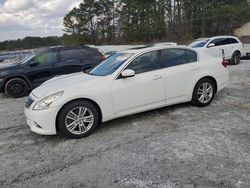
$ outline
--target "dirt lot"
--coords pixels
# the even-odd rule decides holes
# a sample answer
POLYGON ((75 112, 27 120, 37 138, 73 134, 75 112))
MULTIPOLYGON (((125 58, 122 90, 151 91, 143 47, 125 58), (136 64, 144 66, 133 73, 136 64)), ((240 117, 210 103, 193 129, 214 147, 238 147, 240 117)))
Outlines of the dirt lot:
POLYGON ((193 107, 189 104, 181 104, 128 117, 118 119, 104 124, 91 136, 85 139, 77 140, 69 140, 54 136, 42 136, 32 133, 27 126, 23 112, 24 99, 15 100, 0 97, 0 185, 7 187, 124 187, 152 187, 169 188, 182 187, 186 188, 201 187, 243 187, 250 187, 250 61, 244 61, 239 66, 230 66, 231 76, 231 82, 229 86, 216 96, 215 100, 209 107, 203 108, 193 107))

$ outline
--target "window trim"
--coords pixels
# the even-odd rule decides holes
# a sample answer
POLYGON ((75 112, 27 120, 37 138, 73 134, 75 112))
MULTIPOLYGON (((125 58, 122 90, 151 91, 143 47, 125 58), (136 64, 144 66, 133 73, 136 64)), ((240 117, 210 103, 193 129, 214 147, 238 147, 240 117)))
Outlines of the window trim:
MULTIPOLYGON (((146 51, 141 52, 137 53, 136 53, 131 57, 124 63, 123 67, 121 67, 119 71, 117 70, 118 71, 114 78, 114 80, 117 80, 122 72, 126 69, 126 67, 138 57, 146 53, 155 51, 159 51, 169 49, 178 49, 189 50, 195 52, 197 55, 197 61, 198 63, 200 58, 199 52, 198 54, 194 49, 193 49, 185 47, 176 48, 174 47, 169 48, 163 47, 159 47, 161 48, 153 49, 149 49, 146 51)), ((165 69, 162 65, 162 63, 159 64, 161 64, 161 68, 159 69, 165 69)), ((192 62, 195 63, 196 63, 196 62, 192 62)), ((114 74, 116 73, 115 71, 114 74)), ((159 70, 158 68, 157 70, 159 70)))
MULTIPOLYGON (((155 51, 159 51, 162 49, 159 49, 155 50, 151 50, 143 52, 142 52, 138 54, 134 57, 131 57, 130 61, 128 58, 128 62, 125 64, 124 65, 124 66, 118 74, 116 75, 115 80, 121 79, 121 73, 125 70, 126 70, 127 67, 132 63, 133 63, 134 60, 139 57, 148 53, 157 52, 155 51)), ((160 61, 159 66, 159 68, 154 70, 149 71, 140 73, 137 73, 136 75, 145 73, 155 71, 161 69, 162 69, 162 64, 160 61)))
POLYGON ((199 57, 198 53, 194 50, 193 49, 181 48, 169 48, 167 49, 160 49, 163 50, 184 50, 185 52, 186 59, 186 63, 182 64, 180 64, 172 66, 166 67, 164 66, 164 62, 161 62, 162 66, 162 69, 165 69, 175 67, 184 65, 192 63, 197 63, 199 61, 199 57), (193 62, 189 62, 188 55, 187 56, 187 51, 190 51, 195 53, 196 54, 197 60, 193 62))

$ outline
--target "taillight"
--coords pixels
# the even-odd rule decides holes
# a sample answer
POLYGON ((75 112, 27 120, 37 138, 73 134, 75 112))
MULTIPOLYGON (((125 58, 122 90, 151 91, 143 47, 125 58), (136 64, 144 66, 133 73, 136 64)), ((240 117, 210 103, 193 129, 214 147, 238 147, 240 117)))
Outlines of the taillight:
POLYGON ((104 61, 106 59, 104 55, 101 55, 100 58, 101 61, 104 61))
POLYGON ((223 58, 222 64, 226 69, 229 64, 229 62, 223 58))

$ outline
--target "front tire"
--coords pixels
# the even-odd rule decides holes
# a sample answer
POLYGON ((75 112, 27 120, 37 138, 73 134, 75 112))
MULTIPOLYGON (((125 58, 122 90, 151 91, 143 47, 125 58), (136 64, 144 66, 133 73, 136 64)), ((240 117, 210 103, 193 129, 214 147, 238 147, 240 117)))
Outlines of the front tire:
POLYGON ((234 65, 238 65, 240 63, 241 59, 241 53, 239 51, 235 51, 232 56, 231 61, 230 59, 230 64, 234 65))
POLYGON ((23 97, 27 95, 29 91, 29 88, 27 82, 21 78, 13 78, 9 80, 8 80, 5 85, 5 91, 6 95, 14 98, 19 98, 23 97))
POLYGON ((197 84, 196 84, 193 92, 192 101, 191 101, 194 106, 200 107, 204 107, 209 105, 212 101, 214 97, 216 90, 215 84, 214 83, 211 79, 207 78, 204 78, 199 81, 198 80, 197 84))
POLYGON ((59 135, 65 136, 70 138, 77 139, 83 138, 88 136, 92 134, 92 133, 99 124, 100 120, 100 116, 96 107, 91 102, 84 100, 78 100, 67 104, 63 108, 59 113, 57 120, 57 127, 59 135))

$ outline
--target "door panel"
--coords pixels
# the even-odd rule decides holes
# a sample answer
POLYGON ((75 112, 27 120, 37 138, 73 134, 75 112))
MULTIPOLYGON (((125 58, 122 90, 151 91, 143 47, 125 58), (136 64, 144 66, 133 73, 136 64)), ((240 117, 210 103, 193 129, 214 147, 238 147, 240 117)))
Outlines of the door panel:
POLYGON ((75 59, 73 60, 68 60, 60 62, 55 64, 55 69, 56 75, 61 75, 68 74, 76 72, 78 72, 82 71, 82 68, 80 60, 75 59))
POLYGON ((53 78, 55 75, 54 63, 58 62, 58 53, 55 51, 48 51, 50 52, 45 52, 34 57, 29 63, 29 68, 27 69, 28 73, 27 74, 29 79, 32 83, 34 87, 41 85, 41 84, 49 79, 53 78))
POLYGON ((142 111, 161 106, 165 104, 165 90, 163 78, 163 73, 160 67, 160 63, 158 54, 158 50, 153 52, 145 53, 137 58, 131 63, 127 67, 126 69, 131 69, 135 71, 136 75, 130 78, 122 78, 114 80, 112 87, 112 92, 113 102, 114 108, 116 113, 125 114, 129 114, 129 113, 142 111))
POLYGON ((136 75, 134 77, 115 80, 112 87, 112 91, 113 101, 116 114, 123 111, 134 110, 147 109, 151 107, 163 105, 165 104, 165 92, 164 83, 162 75, 162 70, 155 70, 157 71, 152 71, 136 75))
POLYGON ((216 47, 212 47, 208 48, 207 53, 208 51, 208 54, 214 57, 223 57, 223 55, 222 50, 226 51, 224 50, 224 46, 214 46, 216 47))
POLYGON ((163 70, 163 75, 166 88, 165 92, 166 94, 166 103, 169 104, 173 103, 172 104, 180 102, 186 101, 190 95, 190 91, 192 90, 194 80, 199 69, 197 62, 197 56, 196 52, 190 50, 180 49, 167 49, 161 51, 161 59, 162 63, 165 68, 163 70))
POLYGON ((222 59, 223 55, 223 50, 226 57, 228 51, 227 46, 226 44, 225 46, 225 42, 226 38, 218 38, 213 40, 209 43, 213 43, 216 45, 213 47, 207 48, 207 50, 208 54, 209 54, 214 57, 221 57, 222 59))
POLYGON ((82 71, 82 64, 80 60, 80 49, 76 48, 77 49, 72 48, 74 49, 61 49, 60 52, 60 60, 59 62, 55 64, 55 69, 56 75, 61 75, 68 74, 76 72, 78 72, 82 71))
POLYGON ((185 64, 167 68, 164 69, 164 77, 166 88, 166 102, 167 104, 185 101, 187 100, 193 87, 194 79, 198 71, 197 63, 188 63, 190 64, 185 64))

